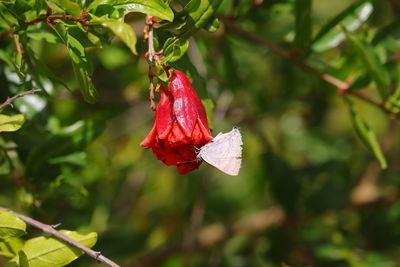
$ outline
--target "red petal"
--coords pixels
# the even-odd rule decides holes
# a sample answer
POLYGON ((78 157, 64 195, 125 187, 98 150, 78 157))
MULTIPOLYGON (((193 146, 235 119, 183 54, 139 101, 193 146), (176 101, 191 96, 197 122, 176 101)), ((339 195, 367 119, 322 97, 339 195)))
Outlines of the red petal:
POLYGON ((178 171, 180 174, 184 174, 197 168, 201 163, 202 162, 197 159, 196 151, 195 153, 195 147, 191 145, 183 145, 178 148, 177 151, 181 158, 181 161, 177 163, 178 171))
POLYGON ((179 71, 174 70, 169 87, 168 87, 173 97, 173 112, 179 124, 182 128, 185 134, 190 137, 194 128, 195 124, 198 114, 196 104, 194 98, 198 98, 189 80, 186 75, 179 71))
POLYGON ((157 105, 155 117, 156 117, 157 132, 159 136, 160 139, 164 139, 168 134, 172 126, 172 97, 170 93, 161 88, 160 90, 161 96, 158 105, 157 105))
POLYGON ((147 149, 153 146, 156 141, 156 122, 154 122, 151 130, 147 136, 140 144, 143 147, 147 148, 147 149))
POLYGON ((178 170, 179 174, 185 174, 193 170, 198 168, 200 164, 201 163, 191 163, 193 164, 188 164, 176 166, 178 167, 178 170))
POLYGON ((202 122, 200 118, 199 117, 198 124, 202 133, 203 144, 207 143, 213 139, 212 135, 211 134, 207 124, 205 126, 202 122))
POLYGON ((170 133, 168 137, 168 141, 171 145, 179 143, 180 144, 186 144, 190 142, 190 139, 186 136, 176 120, 174 120, 172 128, 170 133))

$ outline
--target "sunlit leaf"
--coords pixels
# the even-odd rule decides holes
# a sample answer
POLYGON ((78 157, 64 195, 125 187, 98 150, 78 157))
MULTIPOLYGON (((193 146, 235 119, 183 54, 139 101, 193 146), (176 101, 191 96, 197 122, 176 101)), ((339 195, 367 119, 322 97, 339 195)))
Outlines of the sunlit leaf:
MULTIPOLYGON (((83 254, 83 251, 53 237, 37 237, 26 241, 22 249, 26 257, 29 266, 36 266, 34 267, 45 266, 54 267, 67 265, 68 264, 83 254)), ((61 230, 61 233, 90 248, 97 242, 97 233, 81 234, 73 231, 61 230)), ((6 267, 19 266, 20 262, 18 256, 6 264, 6 267)))
POLYGON ((110 29, 125 45, 129 47, 129 48, 133 54, 137 55, 136 46, 136 35, 131 26, 123 22, 115 20, 106 20, 101 22, 101 25, 105 27, 110 29))
POLYGON ((26 224, 20 219, 16 216, 10 213, 3 210, 0 210, 0 239, 4 240, 13 237, 18 237, 25 234, 26 232, 26 224))
POLYGON ((13 237, 5 240, 0 240, 0 256, 3 256, 8 258, 12 258, 16 256, 19 250, 23 247, 24 242, 21 238, 17 238, 13 237))
POLYGON ((99 5, 110 5, 114 7, 119 9, 123 9, 125 13, 134 12, 139 12, 153 16, 155 16, 168 21, 172 21, 174 17, 174 14, 171 8, 161 0, 154 0, 150 1, 146 0, 95 0, 89 7, 89 9, 97 7, 99 5))
POLYGON ((351 5, 340 13, 335 16, 322 27, 313 40, 312 43, 313 50, 320 52, 337 46, 339 44, 346 38, 344 34, 338 26, 340 25, 345 28, 348 32, 352 32, 359 28, 361 24, 365 22, 370 16, 373 10, 373 6, 369 1, 361 0, 351 5))
POLYGON ((3 115, 5 114, 0 114, 0 132, 11 132, 19 130, 21 128, 25 121, 25 117, 23 114, 19 114, 11 116, 3 115))
POLYGON ((18 251, 18 257, 19 263, 19 267, 28 267, 30 266, 28 257, 27 256, 23 250, 19 250, 21 251, 18 251))

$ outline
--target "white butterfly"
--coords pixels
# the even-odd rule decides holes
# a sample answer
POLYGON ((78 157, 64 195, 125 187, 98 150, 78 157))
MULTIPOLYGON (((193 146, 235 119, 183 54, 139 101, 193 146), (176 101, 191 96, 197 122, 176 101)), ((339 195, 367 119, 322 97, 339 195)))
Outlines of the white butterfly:
POLYGON ((217 168, 226 174, 234 176, 238 175, 241 166, 242 152, 242 136, 238 128, 234 127, 230 132, 226 133, 219 133, 213 140, 201 147, 197 155, 197 159, 202 159, 211 165, 217 168))

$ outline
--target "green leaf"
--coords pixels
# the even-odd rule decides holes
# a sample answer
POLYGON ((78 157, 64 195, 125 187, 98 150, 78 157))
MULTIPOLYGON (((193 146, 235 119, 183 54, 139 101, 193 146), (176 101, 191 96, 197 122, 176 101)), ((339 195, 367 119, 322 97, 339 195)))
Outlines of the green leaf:
POLYGON ((208 124, 209 128, 212 129, 214 128, 214 122, 213 124, 214 118, 214 110, 215 106, 214 103, 211 98, 207 97, 203 97, 205 98, 201 98, 201 100, 206 112, 208 124))
POLYGON ((49 159, 49 163, 52 164, 59 164, 66 163, 79 166, 84 166, 88 163, 87 156, 85 152, 78 152, 64 156, 53 158, 49 159))
POLYGON ((163 49, 163 61, 166 65, 169 62, 173 62, 179 60, 186 52, 188 48, 189 44, 189 43, 186 39, 182 39, 174 37, 168 39, 167 40, 164 44, 163 49))
POLYGON ((25 234, 26 232, 26 224, 20 219, 16 216, 10 213, 3 210, 0 210, 0 239, 4 240, 13 237, 18 237, 25 234))
POLYGON ((6 175, 10 173, 11 169, 11 161, 7 153, 7 149, 3 147, 0 147, 0 175, 6 175))
POLYGON ((82 12, 82 11, 79 5, 75 1, 69 0, 46 0, 47 5, 55 11, 58 12, 65 12, 75 17, 79 17, 82 12))
POLYGON ((212 20, 215 13, 221 2, 221 0, 191 0, 184 8, 181 13, 186 15, 183 25, 180 30, 180 37, 184 38, 188 38, 192 35, 198 30, 207 24, 212 20))
POLYGON ((13 69, 14 67, 13 57, 11 51, 4 50, 0 49, 0 60, 6 63, 10 69, 13 69))
POLYGON ((352 89, 359 89, 367 87, 370 83, 371 82, 371 78, 369 74, 370 73, 363 73, 363 74, 359 76, 351 82, 350 86, 349 87, 350 91, 352 89))
POLYGON ((380 163, 382 169, 387 169, 387 162, 378 142, 377 138, 375 134, 357 112, 352 101, 348 97, 344 96, 345 103, 346 103, 349 109, 352 120, 353 125, 358 135, 362 141, 366 146, 374 155, 380 163))
POLYGON ((73 36, 67 33, 67 46, 69 54, 72 60, 73 68, 74 72, 79 84, 81 92, 85 100, 89 103, 95 103, 98 99, 98 94, 92 82, 90 74, 91 70, 91 66, 84 47, 80 41, 73 36))
POLYGON ((125 14, 132 12, 139 12, 153 16, 155 16, 168 21, 172 21, 174 18, 174 14, 171 8, 161 0, 150 0, 152 1, 144 0, 95 0, 88 8, 91 9, 104 4, 114 6, 112 7, 123 9, 125 14))
POLYGON ((16 13, 21 15, 22 14, 27 11, 32 9, 35 3, 35 1, 27 0, 16 0, 14 4, 13 9, 16 13))
POLYGON ((0 239, 0 256, 11 258, 15 257, 18 253, 18 252, 23 246, 24 242, 22 239, 13 237, 2 241, 0 239))
MULTIPOLYGON (((83 254, 83 251, 64 242, 52 237, 43 237, 34 238, 27 240, 22 249, 22 250, 26 256, 27 263, 31 266, 36 267, 52 267, 65 266, 83 254)), ((81 234, 73 231, 61 230, 61 233, 90 248, 97 242, 97 233, 81 234)), ((6 264, 6 267, 19 266, 20 262, 20 258, 16 257, 6 264)))
POLYGON ((137 55, 136 46, 136 35, 131 26, 121 21, 113 20, 106 20, 101 22, 101 25, 109 29, 130 49, 133 54, 137 55))
POLYGON ((352 32, 359 28, 361 24, 365 22, 369 17, 373 10, 373 6, 369 1, 361 0, 351 5, 329 21, 322 27, 315 37, 312 42, 313 50, 319 52, 335 47, 342 42, 345 38, 344 33, 340 30, 338 26, 339 24, 347 30, 347 31, 352 32))
POLYGON ((304 49, 308 47, 311 41, 312 29, 311 16, 312 0, 295 0, 295 14, 296 18, 295 23, 295 38, 294 43, 297 48, 304 49))
POLYGON ((58 36, 54 34, 54 30, 52 33, 50 30, 46 31, 40 30, 32 30, 27 32, 27 36, 32 39, 37 40, 44 41, 50 43, 59 43, 60 41, 58 36))
POLYGON ((365 44, 358 40, 347 32, 345 32, 347 39, 357 54, 370 75, 374 81, 382 98, 383 99, 387 99, 388 95, 389 76, 386 70, 382 65, 377 54, 375 52, 373 48, 367 44, 365 44))
POLYGON ((220 26, 220 20, 219 22, 218 18, 214 18, 211 22, 204 26, 204 27, 208 32, 213 33, 217 31, 220 26))
POLYGON ((30 266, 29 261, 27 256, 23 250, 19 251, 18 250, 19 266, 20 267, 28 267, 30 266))
POLYGON ((25 121, 25 116, 21 114, 19 114, 11 116, 0 114, 0 132, 13 132, 19 130, 25 121))
POLYGON ((48 166, 46 164, 50 163, 51 159, 57 158, 75 153, 84 149, 88 145, 92 143, 100 134, 103 128, 103 123, 91 121, 80 121, 45 139, 40 143, 36 145, 34 149, 29 154, 26 163, 25 172, 27 176, 39 176, 41 171, 45 171, 48 166))
POLYGON ((378 30, 375 35, 372 41, 370 42, 374 45, 376 45, 382 41, 389 37, 393 37, 398 38, 399 36, 400 30, 399 32, 400 24, 400 19, 396 19, 378 30))
POLYGON ((8 29, 9 28, 13 25, 18 25, 18 20, 9 10, 4 4, 0 2, 0 28, 8 29))

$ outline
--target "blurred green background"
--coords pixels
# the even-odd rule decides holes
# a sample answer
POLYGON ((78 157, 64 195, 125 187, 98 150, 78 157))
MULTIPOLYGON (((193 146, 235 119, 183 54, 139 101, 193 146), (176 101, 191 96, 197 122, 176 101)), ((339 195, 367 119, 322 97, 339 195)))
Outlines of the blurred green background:
MULTIPOLYGON (((2 150, 7 149, 12 165, 4 163, 2 167, 14 170, 0 177, 0 205, 20 211, 46 223, 54 224, 62 221, 62 229, 99 232, 99 240, 94 248, 124 266, 287 266, 400 266, 400 207, 399 203, 400 145, 398 121, 392 119, 375 107, 355 99, 356 107, 378 136, 389 164, 387 170, 381 170, 380 165, 358 138, 353 128, 347 107, 335 88, 254 42, 227 30, 223 23, 214 34, 201 30, 191 40, 187 55, 174 66, 186 72, 189 59, 198 72, 194 85, 200 95, 207 91, 215 106, 212 115, 213 135, 231 130, 234 125, 240 127, 243 135, 243 161, 239 176, 231 177, 204 163, 197 170, 185 175, 179 175, 175 167, 168 167, 139 145, 151 128, 154 113, 149 109, 147 63, 143 57, 146 47, 142 40, 144 15, 130 14, 127 19, 139 37, 138 48, 139 56, 132 55, 127 47, 117 40, 107 47, 88 50, 93 63, 93 80, 101 96, 97 104, 86 104, 78 92, 71 93, 60 85, 47 81, 49 96, 43 94, 18 99, 15 107, 28 116, 28 121, 20 131, 1 135, 2 150), (24 181, 24 167, 35 173, 33 180, 24 181)), ((244 1, 224 0, 218 11, 219 16, 234 18, 236 25, 291 51, 295 25, 294 1, 244 1)), ((35 40, 29 45, 53 72, 72 89, 78 88, 65 46, 35 40)), ((357 71, 347 44, 340 43, 334 46, 310 52, 308 60, 319 69, 344 79, 349 68, 357 71)), ((374 34, 379 27, 398 19, 395 1, 376 0, 372 2, 372 12, 366 21, 355 29, 355 34, 366 36, 374 34)), ((314 36, 325 23, 356 1, 346 0, 314 0, 312 12, 312 26, 314 36)), ((12 93, 13 76, 3 65, 0 75, 0 84, 12 93)), ((83 256, 69 266, 99 266, 89 256, 83 256)), ((30 228, 30 237, 38 233, 30 228)))

